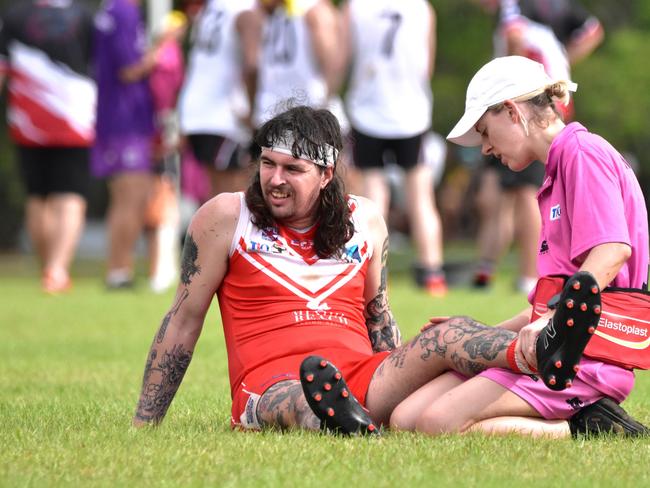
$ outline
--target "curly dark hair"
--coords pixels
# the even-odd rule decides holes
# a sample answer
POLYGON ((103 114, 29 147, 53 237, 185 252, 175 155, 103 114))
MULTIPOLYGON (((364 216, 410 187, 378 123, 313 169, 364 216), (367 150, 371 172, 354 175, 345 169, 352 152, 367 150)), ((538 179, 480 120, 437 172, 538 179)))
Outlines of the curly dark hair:
MULTIPOLYGON (((278 115, 267 122, 258 130, 253 141, 253 152, 257 167, 251 182, 246 191, 246 203, 252 214, 251 221, 261 229, 277 226, 262 194, 259 172, 259 158, 262 147, 273 147, 276 142, 284 139, 284 133, 291 130, 294 140, 292 149, 293 157, 298 158, 305 152, 312 160, 327 159, 325 144, 333 146, 339 154, 343 146, 339 122, 329 110, 311 108, 307 106, 296 106, 278 115)), ((322 258, 340 256, 344 248, 344 244, 355 234, 343 181, 336 171, 336 162, 333 178, 321 192, 316 219, 317 227, 314 239, 314 247, 318 256, 322 258)), ((322 173, 325 167, 318 166, 322 173)))

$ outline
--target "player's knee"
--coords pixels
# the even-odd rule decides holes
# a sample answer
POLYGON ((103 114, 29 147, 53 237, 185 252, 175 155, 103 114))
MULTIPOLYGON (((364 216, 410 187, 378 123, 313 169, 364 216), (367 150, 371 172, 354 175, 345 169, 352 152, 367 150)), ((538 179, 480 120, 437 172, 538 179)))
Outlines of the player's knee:
POLYGON ((432 435, 437 435, 447 433, 458 432, 459 430, 457 423, 453 420, 453 412, 449 412, 435 407, 430 407, 423 412, 417 419, 415 423, 415 431, 432 435))
POLYGON ((417 414, 411 411, 408 405, 401 403, 392 411, 390 418, 390 426, 391 430, 408 431, 414 431, 416 426, 417 414))

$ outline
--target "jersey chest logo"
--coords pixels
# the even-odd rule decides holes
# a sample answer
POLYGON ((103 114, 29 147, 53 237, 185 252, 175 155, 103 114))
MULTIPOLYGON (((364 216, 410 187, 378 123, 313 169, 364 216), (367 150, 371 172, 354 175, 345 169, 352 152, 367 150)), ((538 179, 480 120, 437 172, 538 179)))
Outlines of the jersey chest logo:
POLYGON ((254 240, 246 241, 241 236, 236 252, 254 267, 283 288, 308 302, 306 307, 311 310, 328 310, 329 308, 325 300, 355 277, 362 269, 368 258, 368 246, 366 242, 360 243, 349 243, 341 260, 321 259, 313 255, 307 258, 291 246, 283 244, 282 239, 278 242, 259 242, 254 240))

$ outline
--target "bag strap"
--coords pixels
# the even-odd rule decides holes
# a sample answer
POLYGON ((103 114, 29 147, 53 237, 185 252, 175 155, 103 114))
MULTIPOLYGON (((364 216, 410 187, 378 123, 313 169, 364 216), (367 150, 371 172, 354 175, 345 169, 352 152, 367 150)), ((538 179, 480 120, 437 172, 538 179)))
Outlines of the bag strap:
POLYGON ((650 297, 650 291, 644 288, 610 287, 608 287, 603 290, 603 293, 614 292, 634 293, 638 293, 650 297))
MULTIPOLYGON (((602 290, 601 293, 616 292, 629 292, 640 293, 645 295, 650 296, 650 291, 648 288, 648 283, 643 283, 642 288, 628 287, 619 287, 609 286, 602 290)), ((556 274, 554 275, 547 275, 548 277, 553 278, 562 278, 565 282, 569 277, 568 275, 560 274, 556 274)), ((650 265, 649 268, 650 271, 650 265)))

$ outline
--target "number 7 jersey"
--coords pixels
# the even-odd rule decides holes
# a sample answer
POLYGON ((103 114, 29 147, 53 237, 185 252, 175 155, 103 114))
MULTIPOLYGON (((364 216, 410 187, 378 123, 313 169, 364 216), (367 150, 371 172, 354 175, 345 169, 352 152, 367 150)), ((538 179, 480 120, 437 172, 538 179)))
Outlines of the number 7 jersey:
POLYGON ((430 8, 425 0, 350 0, 350 33, 352 48, 352 74, 346 100, 349 118, 354 129, 375 138, 407 138, 423 133, 431 127, 432 99, 429 72, 430 35, 433 28, 430 8))

